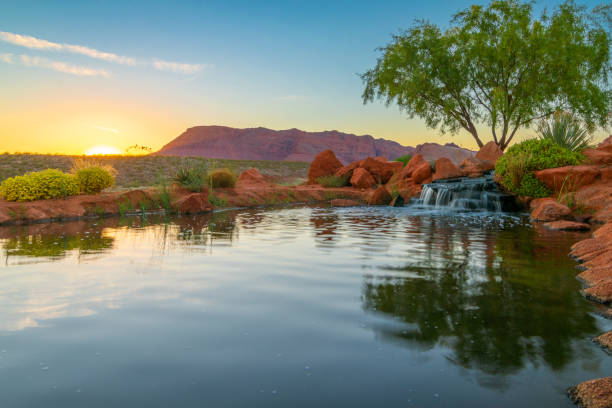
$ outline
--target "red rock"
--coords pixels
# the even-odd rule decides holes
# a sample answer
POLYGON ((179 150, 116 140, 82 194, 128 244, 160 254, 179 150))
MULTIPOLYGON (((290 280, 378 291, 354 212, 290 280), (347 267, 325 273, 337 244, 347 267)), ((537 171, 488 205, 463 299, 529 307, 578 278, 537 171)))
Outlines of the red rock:
POLYGON ((238 178, 237 185, 241 187, 258 186, 266 186, 270 184, 265 178, 258 170, 254 168, 250 168, 250 169, 243 171, 238 178))
POLYGON ((560 204, 552 199, 550 199, 545 201, 541 201, 539 205, 531 212, 531 219, 535 221, 540 221, 545 222, 554 221, 566 218, 571 214, 571 210, 567 206, 560 204))
POLYGON ((610 135, 600 143, 598 144, 598 148, 599 148, 612 145, 612 135, 610 135))
POLYGON ((386 157, 382 156, 377 156, 379 157, 375 157, 374 159, 383 163, 387 163, 387 161, 386 157))
POLYGON ((586 381, 572 388, 568 391, 569 395, 573 402, 582 408, 612 408, 612 377, 605 377, 602 378, 586 381))
POLYGON ((553 191, 559 191, 562 189, 565 191, 575 191, 579 188, 593 183, 600 174, 599 166, 594 166, 581 165, 577 166, 569 166, 547 169, 535 172, 535 177, 553 191))
POLYGON ((611 352, 612 350, 612 331, 603 334, 595 338, 594 341, 603 347, 608 348, 611 352))
POLYGON ((317 184, 316 180, 320 177, 332 175, 339 169, 342 167, 342 163, 337 159, 333 151, 328 149, 323 151, 316 155, 310 166, 308 173, 308 184, 317 184))
POLYGON ((435 171, 433 176, 433 180, 447 179, 461 177, 461 173, 455 165, 447 158, 439 158, 435 163, 435 171))
POLYGON ((413 172, 424 163, 429 163, 424 160, 423 155, 417 154, 411 158, 407 164, 403 168, 398 175, 398 179, 403 179, 411 177, 413 172))
POLYGON ((208 199, 206 194, 200 193, 193 193, 186 196, 184 196, 173 202, 171 205, 173 209, 180 213, 185 213, 194 214, 212 211, 213 208, 208 199))
POLYGON ((352 176, 355 169, 359 167, 361 161, 356 161, 347 166, 342 167, 336 171, 334 175, 337 177, 345 177, 345 178, 350 180, 352 176))
POLYGON ((530 211, 533 211, 534 210, 542 204, 546 202, 552 201, 556 201, 554 199, 549 197, 544 197, 546 198, 542 198, 532 199, 529 203, 529 207, 530 211))
POLYGON ((583 155, 587 157, 587 162, 597 165, 612 164, 612 151, 605 150, 597 148, 599 149, 586 149, 582 151, 583 155))
POLYGON ((605 167, 600 169, 601 174, 601 178, 602 182, 608 182, 612 181, 612 166, 608 167, 605 167))
POLYGON ((333 207, 346 207, 359 206, 362 204, 354 200, 346 199, 334 199, 330 201, 330 205, 333 207))
POLYGON ((412 175, 412 179, 415 183, 420 184, 424 181, 431 177, 432 173, 430 164, 425 162, 426 163, 423 163, 413 171, 412 175))
POLYGON ((392 199, 392 197, 384 186, 379 186, 371 195, 368 201, 368 205, 386 205, 390 203, 392 199))
POLYGON ((369 172, 365 169, 360 167, 354 170, 350 182, 351 185, 356 188, 370 188, 376 185, 376 181, 369 172))
POLYGON ((604 304, 612 302, 612 279, 607 279, 601 281, 594 285, 584 290, 585 296, 590 299, 604 304))
POLYGON ((483 176, 484 172, 492 169, 491 165, 487 162, 479 159, 475 157, 469 157, 465 159, 460 163, 459 168, 463 176, 470 177, 474 178, 483 176))
POLYGON ((366 169, 374 178, 379 184, 383 184, 387 183, 394 173, 400 171, 402 166, 401 162, 383 162, 379 160, 368 157, 360 163, 360 168, 366 169))
POLYGON ((593 237, 598 239, 602 239, 610 241, 612 241, 612 223, 608 223, 599 228, 593 233, 593 237))
POLYGON ((576 276, 581 280, 587 284, 588 286, 592 286, 604 281, 612 279, 612 265, 608 266, 588 269, 576 276))
POLYGON ((461 148, 455 144, 449 143, 443 146, 435 143, 424 143, 424 144, 417 146, 415 150, 415 154, 421 154, 425 161, 434 161, 442 157, 448 158, 453 164, 457 165, 463 161, 467 157, 473 156, 473 152, 466 149, 461 148))
POLYGON ((491 141, 486 144, 476 153, 475 158, 484 162, 488 165, 487 170, 493 170, 497 161, 503 154, 503 153, 499 146, 495 142, 491 141))
POLYGON ((544 226, 552 230, 576 231, 587 231, 590 229, 590 225, 588 224, 570 221, 560 220, 562 221, 556 221, 545 223, 544 226))

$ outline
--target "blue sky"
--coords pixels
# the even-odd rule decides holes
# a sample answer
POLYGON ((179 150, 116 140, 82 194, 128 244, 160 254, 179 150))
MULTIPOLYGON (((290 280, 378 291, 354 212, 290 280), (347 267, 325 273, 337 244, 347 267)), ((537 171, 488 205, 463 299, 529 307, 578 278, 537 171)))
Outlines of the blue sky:
MULTIPOLYGON (((444 142, 453 141, 471 148, 476 147, 467 134, 441 136, 436 130, 427 130, 420 120, 409 120, 393 106, 388 108, 379 103, 363 105, 361 101, 362 84, 357 74, 373 66, 378 55, 376 48, 388 42, 391 36, 420 17, 445 26, 456 11, 471 5, 474 1, 232 1, 155 2, 147 1, 1 1, 0 6, 0 31, 45 40, 54 44, 77 45, 127 58, 122 63, 73 51, 29 48, 0 40, 0 55, 11 55, 0 62, 0 79, 3 91, 0 99, 0 150, 78 152, 93 144, 106 143, 122 148, 135 143, 158 148, 192 125, 215 124, 242 127, 299 128, 312 131, 331 129, 386 138, 413 145, 427 141, 444 142), (89 70, 68 72, 72 66, 89 70)), ((554 6, 558 1, 538 1, 537 9, 554 6)), ((594 5, 600 2, 590 1, 581 4, 594 5)))

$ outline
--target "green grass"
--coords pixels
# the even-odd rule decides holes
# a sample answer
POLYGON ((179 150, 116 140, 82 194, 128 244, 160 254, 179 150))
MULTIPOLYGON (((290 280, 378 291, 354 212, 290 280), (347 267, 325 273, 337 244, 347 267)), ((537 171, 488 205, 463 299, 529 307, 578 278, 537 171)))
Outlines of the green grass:
MULTIPOLYGON (((303 162, 271 161, 213 159, 197 157, 156 156, 95 156, 96 161, 104 165, 109 165, 117 170, 114 189, 146 187, 158 185, 160 179, 172 180, 178 168, 182 166, 204 167, 209 169, 222 168, 229 168, 238 173, 252 167, 257 168, 261 173, 272 177, 275 182, 284 183, 288 181, 306 179, 309 163, 303 162)), ((49 168, 54 168, 67 172, 71 169, 75 160, 84 156, 53 155, 22 153, 13 154, 5 153, 0 155, 0 182, 7 178, 33 171, 39 171, 49 168)))

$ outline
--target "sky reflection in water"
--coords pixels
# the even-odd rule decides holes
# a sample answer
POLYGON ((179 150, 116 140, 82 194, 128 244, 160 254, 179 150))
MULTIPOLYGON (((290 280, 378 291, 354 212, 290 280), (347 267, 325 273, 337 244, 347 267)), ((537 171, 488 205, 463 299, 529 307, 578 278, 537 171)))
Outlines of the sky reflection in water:
POLYGON ((378 208, 334 209, 302 207, 277 210, 226 211, 204 216, 164 219, 159 217, 114 219, 0 228, 4 265, 0 270, 0 347, 0 406, 203 406, 373 406, 384 401, 387 406, 572 406, 564 395, 566 386, 612 372, 612 363, 589 339, 612 326, 594 313, 596 307, 579 296, 574 263, 567 257, 569 245, 589 234, 552 232, 531 227, 523 217, 463 216, 416 214, 409 209, 378 208))

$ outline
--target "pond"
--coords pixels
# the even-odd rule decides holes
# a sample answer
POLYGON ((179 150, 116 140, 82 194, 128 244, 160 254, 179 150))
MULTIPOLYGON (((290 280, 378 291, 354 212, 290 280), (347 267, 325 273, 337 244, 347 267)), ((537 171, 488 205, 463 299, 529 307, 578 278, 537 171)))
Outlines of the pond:
POLYGON ((134 217, 0 228, 2 263, 0 272, 0 407, 89 407, 136 406, 159 407, 308 407, 312 406, 391 407, 511 407, 574 406, 565 395, 567 387, 612 372, 612 361, 590 338, 612 328, 611 322, 598 316, 597 307, 580 296, 574 263, 567 255, 572 242, 588 237, 588 233, 552 232, 532 225, 522 216, 481 213, 472 215, 387 207, 334 208, 302 207, 229 211, 194 217, 134 217))

